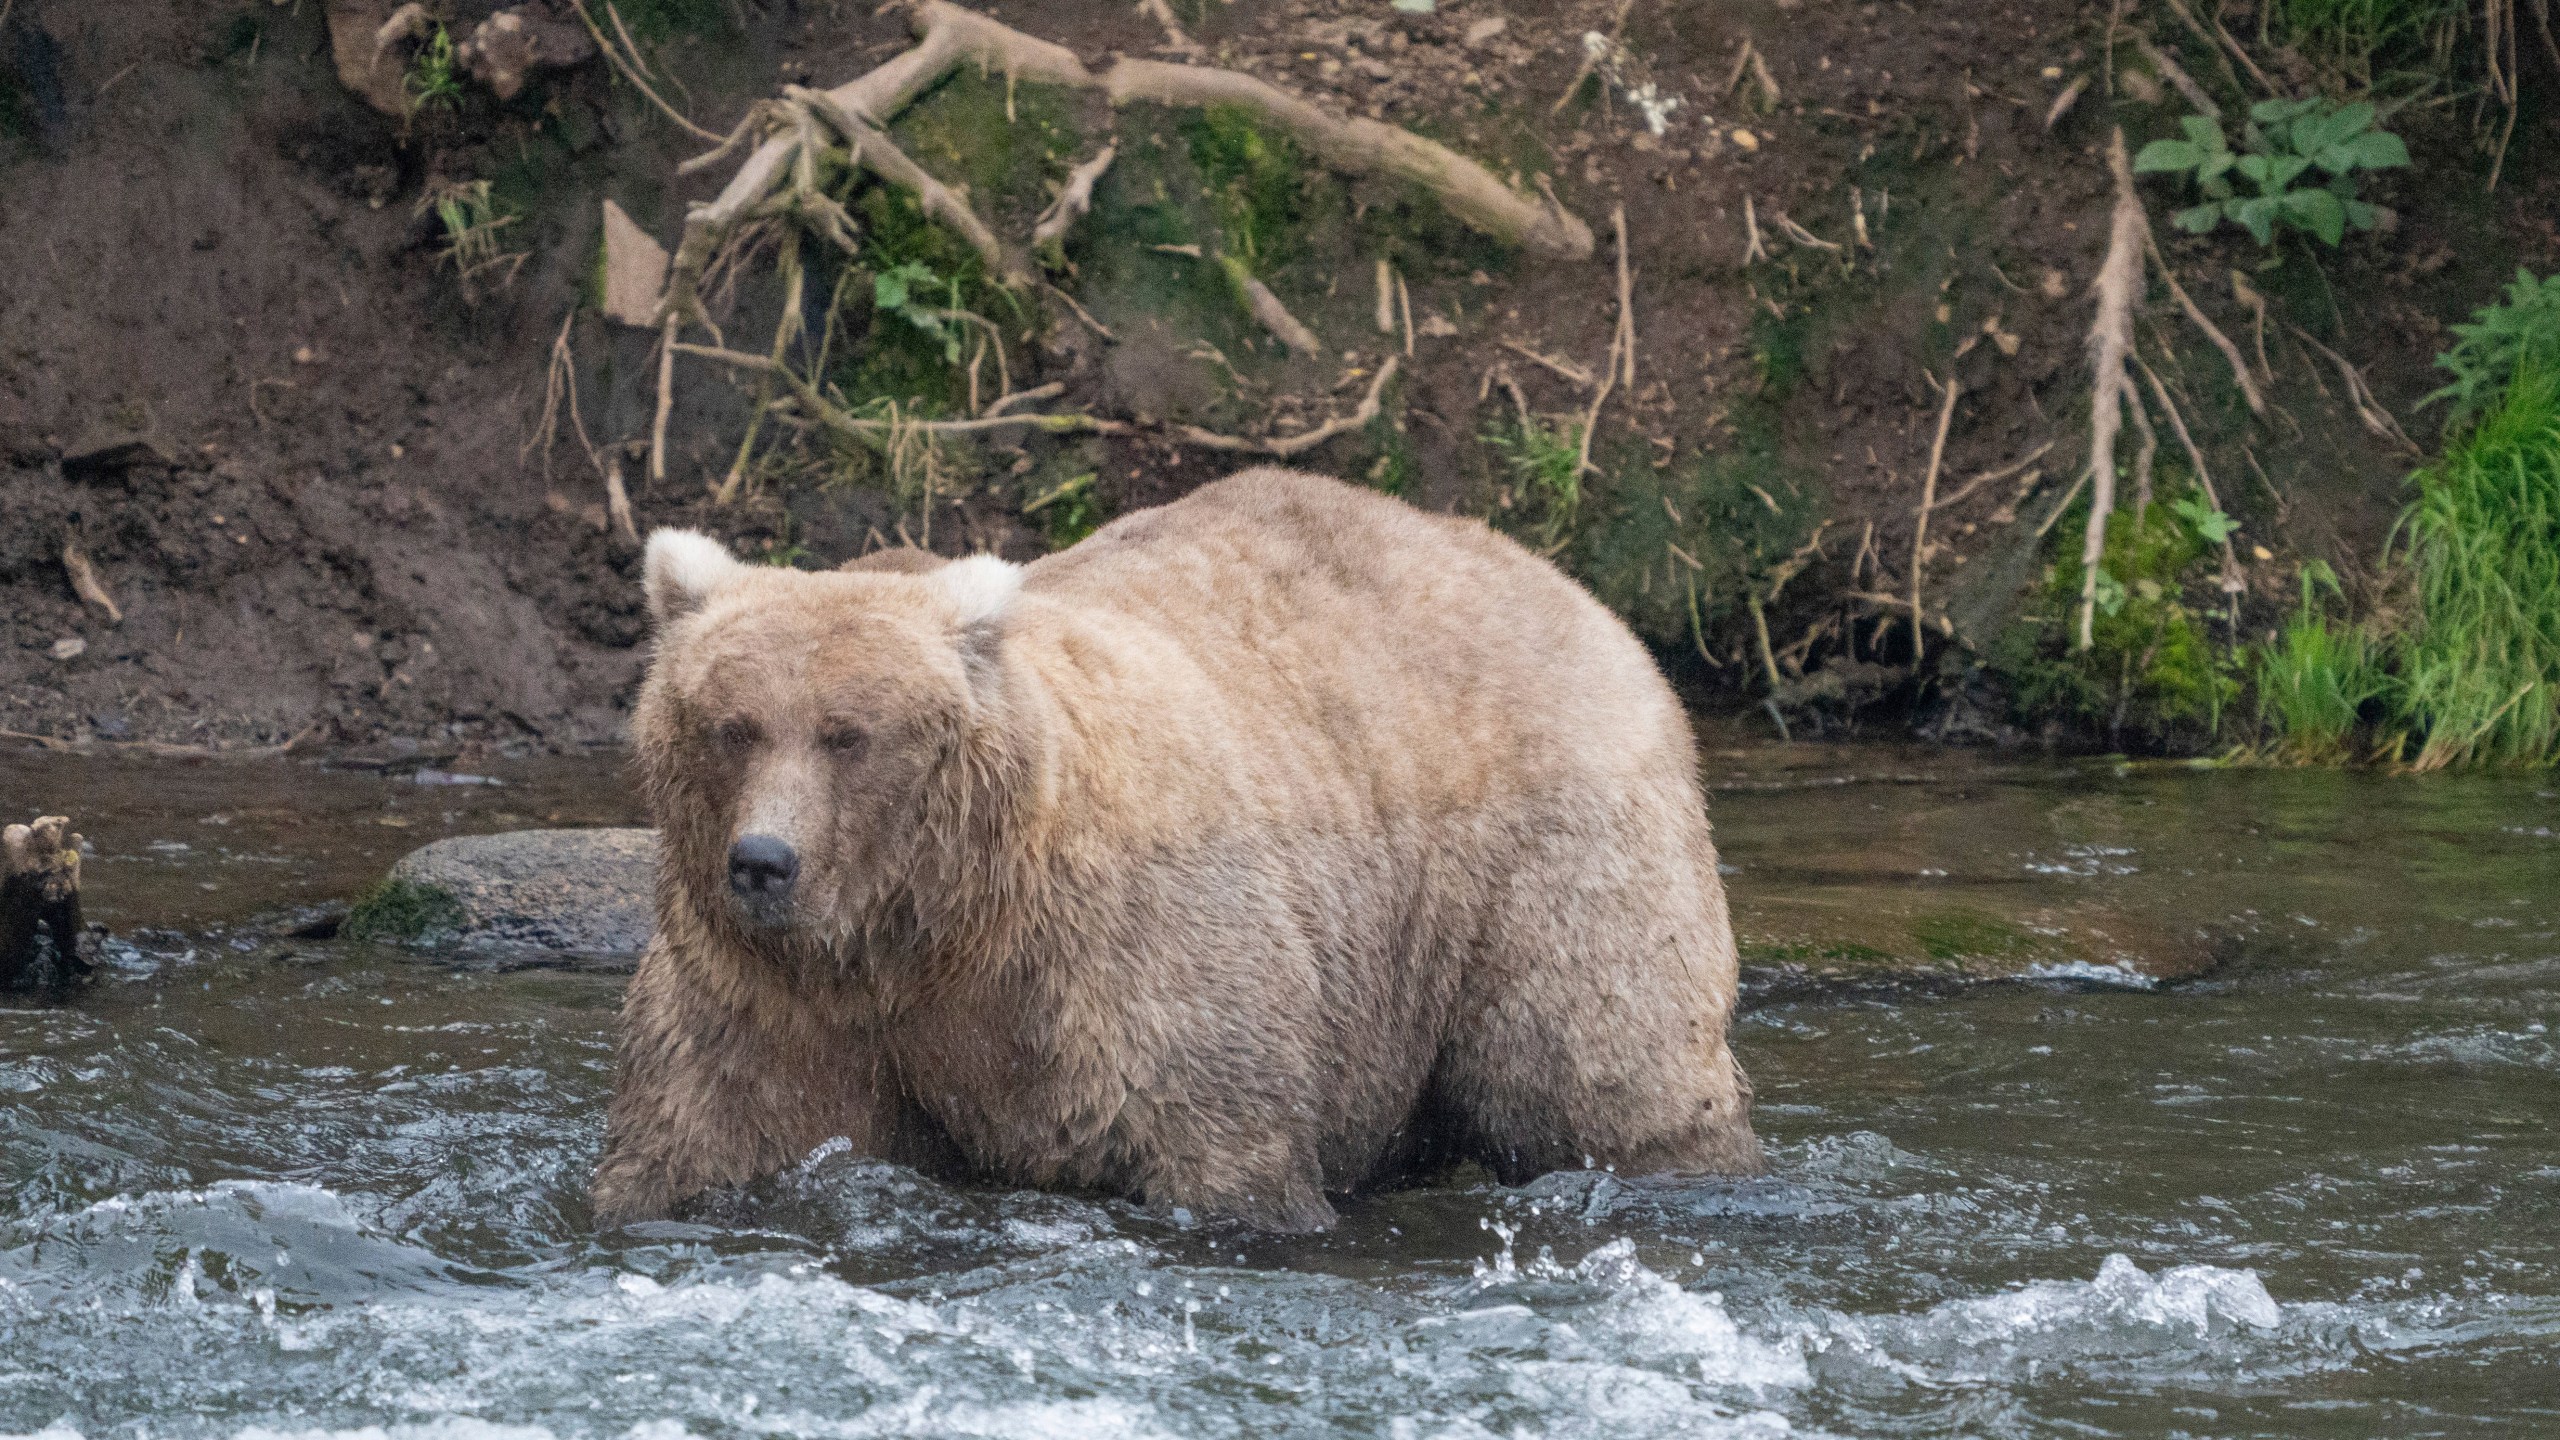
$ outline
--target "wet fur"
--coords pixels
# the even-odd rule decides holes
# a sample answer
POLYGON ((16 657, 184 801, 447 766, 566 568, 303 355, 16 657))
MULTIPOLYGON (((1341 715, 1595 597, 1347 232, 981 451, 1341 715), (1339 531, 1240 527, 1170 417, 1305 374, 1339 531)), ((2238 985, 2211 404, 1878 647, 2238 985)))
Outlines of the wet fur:
POLYGON ((1611 615, 1552 567, 1490 531, 1318 477, 1258 469, 1125 519, 989 590, 990 570, 865 566, 822 576, 751 567, 650 566, 662 636, 634 727, 663 846, 656 936, 633 982, 595 1204, 608 1221, 659 1214, 694 1192, 770 1174, 828 1138, 936 1173, 1013 1185, 1101 1190, 1284 1231, 1330 1224, 1328 1198, 1469 1156, 1513 1182, 1559 1167, 1747 1174, 1760 1166, 1745 1079, 1726 1046, 1736 959, 1684 715, 1644 651, 1611 615), (725 851, 749 829, 789 834, 804 865, 795 924, 757 929, 726 892, 725 851))

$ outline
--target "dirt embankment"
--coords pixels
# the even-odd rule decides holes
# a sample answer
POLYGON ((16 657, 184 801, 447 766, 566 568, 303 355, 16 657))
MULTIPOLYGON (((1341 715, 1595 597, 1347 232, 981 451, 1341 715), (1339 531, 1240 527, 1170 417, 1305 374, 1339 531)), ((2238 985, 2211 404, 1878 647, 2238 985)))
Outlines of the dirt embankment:
MULTIPOLYGON (((768 424, 729 504, 709 498, 735 467, 757 376, 684 359, 662 481, 649 481, 657 337, 594 313, 599 202, 612 198, 665 243, 729 171, 676 175, 701 148, 592 57, 498 100, 475 80, 394 119, 340 83, 322 3, 16 0, 0 36, 0 730, 73 741, 578 744, 613 740, 643 659, 631 550, 607 521, 602 471, 621 465, 639 524, 702 523, 775 560, 816 565, 902 537, 1025 557, 1237 464, 1172 427, 1282 435, 1350 410, 1387 359, 1401 366, 1379 417, 1300 457, 1435 507, 1487 515, 1574 567, 1704 693, 1755 706, 1774 686, 1799 722, 1918 716, 1946 736, 2087 733, 2092 714, 2016 703, 2052 656, 2035 605, 2072 523, 2046 528, 2086 452, 2088 294, 2107 236, 2106 135, 2170 135, 2188 104, 2146 56, 2162 54, 2238 106, 2249 82, 2158 5, 1531 4, 1463 0, 1414 16, 1365 0, 1172 4, 1191 50, 1136 7, 1025 0, 999 18, 1099 65, 1113 53, 1212 61, 1437 138, 1530 196, 1547 190, 1600 236, 1588 262, 1526 257, 1373 180, 1346 180, 1254 126, 959 75, 895 120, 891 135, 1013 241, 1108 130, 1124 148, 1049 278, 1093 319, 957 287, 968 261, 873 187, 842 181, 859 256, 811 265, 802 308, 849 414, 881 401, 959 416, 998 389, 994 358, 889 305, 878 277, 911 262, 987 323, 1014 389, 1056 382, 1054 407, 1124 427, 1104 437, 1036 433, 865 447, 768 424), (484 180, 499 267, 466 275, 431 204, 484 180), (535 444, 564 319, 593 455, 535 444), (1240 260, 1321 342, 1293 355, 1229 297, 1217 257, 1240 260), (1539 449, 1596 414, 1588 473, 1539 449), (1622 330, 1611 211, 1624 208, 1631 307, 1622 330), (85 559, 122 619, 75 593, 66 548, 85 559), (1372 273, 1383 257, 1403 283, 1382 335, 1372 273), (1916 563, 1925 648, 1915 668, 1908 608, 1916 563), (1940 504, 1914 543, 1933 452, 1940 504), (1960 387, 1940 452, 1941 385, 1960 387)), ((2141 335, 2241 525, 2236 608, 2208 570, 2168 579, 2226 649, 2281 614, 2307 555, 2368 586, 2412 456, 2358 422, 2341 376, 2292 326, 2346 354, 2407 427, 2442 334, 2516 267, 2560 262, 2549 105, 2527 104, 2491 192, 2478 105, 2435 97, 2394 113, 2421 162, 2369 189, 2391 218, 2333 253, 2177 234, 2167 188, 2145 188, 2166 255, 2200 305, 2267 366, 2272 413, 2248 416, 2214 353, 2155 288, 2141 335)), ((911 43, 905 18, 868 7, 649 0, 619 7, 669 101, 719 132, 786 83, 839 84, 911 43)), ((707 298, 731 348, 764 352, 782 303, 775 234, 707 298)), ((429 15, 463 37, 494 7, 456 0, 429 15)), ((391 48, 415 97, 431 28, 391 48)), ((2527 49, 2527 96, 2560 83, 2527 49)))

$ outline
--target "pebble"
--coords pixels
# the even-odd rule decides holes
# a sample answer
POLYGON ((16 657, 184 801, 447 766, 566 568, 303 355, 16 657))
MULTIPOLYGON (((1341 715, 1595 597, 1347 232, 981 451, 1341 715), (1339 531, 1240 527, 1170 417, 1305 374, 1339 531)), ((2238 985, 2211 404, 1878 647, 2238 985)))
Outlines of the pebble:
POLYGON ((54 642, 50 648, 51 657, 58 661, 67 661, 82 656, 87 648, 86 640, 73 636, 60 638, 54 642))

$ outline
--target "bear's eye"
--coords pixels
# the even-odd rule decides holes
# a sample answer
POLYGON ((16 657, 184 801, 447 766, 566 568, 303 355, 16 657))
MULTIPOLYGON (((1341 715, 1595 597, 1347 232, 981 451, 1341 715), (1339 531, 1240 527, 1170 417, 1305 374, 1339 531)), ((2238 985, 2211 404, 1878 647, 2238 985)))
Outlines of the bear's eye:
POLYGON ((821 742, 831 752, 842 758, 851 759, 859 758, 867 749, 869 741, 868 733, 860 727, 847 724, 838 724, 828 728, 822 733, 821 742))
POLYGON ((743 751, 757 744, 762 738, 761 730, 751 719, 733 718, 716 723, 712 732, 714 741, 721 749, 733 752, 743 751))

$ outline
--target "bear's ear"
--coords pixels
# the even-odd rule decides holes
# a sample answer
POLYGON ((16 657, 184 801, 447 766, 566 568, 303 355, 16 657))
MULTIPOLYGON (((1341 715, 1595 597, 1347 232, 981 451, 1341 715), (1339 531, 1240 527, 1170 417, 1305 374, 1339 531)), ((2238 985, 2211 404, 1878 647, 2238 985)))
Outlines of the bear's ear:
POLYGON ((700 608, 717 589, 747 569, 713 538, 692 530, 659 529, 652 532, 646 548, 644 571, 647 602, 655 625, 662 628, 700 608))
POLYGON ((926 573, 925 579, 954 603, 963 629, 980 627, 998 618, 1020 588, 1022 567, 989 554, 980 553, 954 560, 926 573))

